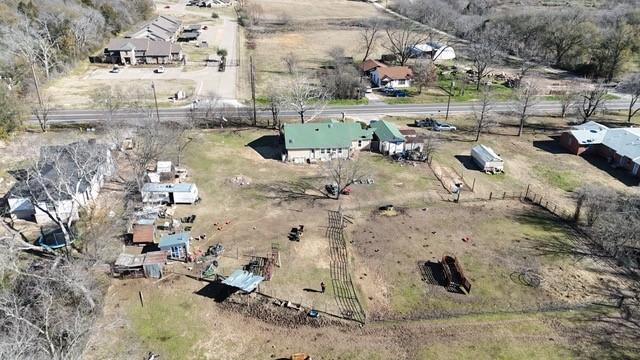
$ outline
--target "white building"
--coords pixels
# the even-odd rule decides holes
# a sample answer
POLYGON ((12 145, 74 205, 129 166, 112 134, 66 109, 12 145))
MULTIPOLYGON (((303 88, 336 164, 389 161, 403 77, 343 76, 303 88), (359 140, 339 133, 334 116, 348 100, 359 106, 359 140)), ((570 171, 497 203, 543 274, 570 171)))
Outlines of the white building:
POLYGON ((418 44, 411 48, 411 57, 430 57, 434 62, 448 60, 452 60, 456 58, 455 50, 450 46, 442 44, 431 42, 432 43, 418 44))
POLYGON ((413 72, 408 66, 386 66, 375 68, 371 73, 370 78, 372 83, 379 87, 384 87, 386 86, 396 88, 406 88, 411 86, 411 81, 413 77, 413 72))
POLYGON ((194 204, 199 197, 198 189, 196 185, 192 183, 145 183, 141 191, 142 199, 143 203, 151 203, 160 204, 164 203, 171 204, 194 204))
POLYGON ((362 124, 356 123, 345 123, 332 121, 323 123, 287 124, 283 125, 281 132, 281 137, 284 143, 284 150, 282 154, 282 161, 289 161, 299 163, 308 162, 327 161, 336 158, 348 158, 356 151, 369 148, 372 138, 372 130, 363 128, 362 124))
POLYGON ((37 223, 46 223, 52 221, 47 212, 64 220, 71 218, 77 220, 79 209, 88 205, 96 198, 107 177, 114 173, 114 165, 110 151, 106 145, 91 140, 87 142, 77 142, 62 146, 49 146, 41 148, 40 160, 37 167, 40 174, 27 176, 16 183, 6 196, 12 218, 16 219, 33 220, 37 223))

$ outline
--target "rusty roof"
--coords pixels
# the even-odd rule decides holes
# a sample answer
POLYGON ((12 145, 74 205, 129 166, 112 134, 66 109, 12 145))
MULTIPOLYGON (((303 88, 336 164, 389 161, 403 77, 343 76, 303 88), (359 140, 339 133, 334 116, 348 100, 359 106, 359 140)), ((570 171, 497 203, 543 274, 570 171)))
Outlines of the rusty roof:
POLYGON ((360 66, 360 68, 363 72, 367 72, 377 68, 380 67, 388 67, 385 64, 376 60, 370 59, 365 60, 360 66))
POLYGON ((134 224, 132 228, 133 237, 132 242, 135 243, 150 243, 154 242, 154 230, 155 226, 152 224, 134 224))
POLYGON ((154 252, 149 252, 144 254, 145 256, 144 260, 143 265, 156 264, 162 264, 166 263, 167 259, 167 252, 165 251, 152 251, 154 252))
POLYGON ((380 79, 389 78, 387 79, 395 80, 410 79, 413 75, 412 71, 409 67, 405 66, 393 66, 391 67, 380 67, 376 70, 379 74, 380 79))

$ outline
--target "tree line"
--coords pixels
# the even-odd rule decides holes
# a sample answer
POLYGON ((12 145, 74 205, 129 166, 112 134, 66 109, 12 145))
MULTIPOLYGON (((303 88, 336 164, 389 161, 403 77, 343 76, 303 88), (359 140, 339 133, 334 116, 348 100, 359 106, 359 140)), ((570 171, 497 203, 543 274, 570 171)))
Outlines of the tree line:
POLYGON ((633 59, 633 53, 640 49, 640 10, 629 1, 609 1, 606 8, 588 9, 579 6, 556 8, 542 8, 526 7, 515 10, 501 11, 497 6, 497 2, 487 0, 470 2, 461 0, 447 1, 442 0, 424 1, 400 0, 395 7, 398 12, 424 24, 447 31, 454 35, 474 43, 487 41, 500 50, 527 60, 534 60, 579 73, 594 78, 601 78, 609 82, 622 73, 633 59))
POLYGON ((155 8, 151 0, 24 0, 15 2, 3 2, 0 6, 0 43, 5 51, 0 52, 0 104, 6 105, 0 108, 0 136, 5 136, 20 126, 20 119, 32 110, 23 103, 33 103, 36 109, 45 105, 39 88, 43 83, 72 68, 78 60, 97 50, 112 36, 151 16, 155 8))

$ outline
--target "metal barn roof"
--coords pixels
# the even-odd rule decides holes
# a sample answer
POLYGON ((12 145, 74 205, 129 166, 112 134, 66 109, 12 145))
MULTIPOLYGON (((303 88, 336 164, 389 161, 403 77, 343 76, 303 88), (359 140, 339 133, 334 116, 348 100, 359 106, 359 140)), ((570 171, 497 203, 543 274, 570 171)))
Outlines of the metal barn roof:
POLYGON ((224 284, 233 287, 238 288, 246 292, 250 292, 254 290, 264 279, 263 277, 243 270, 235 270, 232 274, 223 281, 221 282, 224 284))

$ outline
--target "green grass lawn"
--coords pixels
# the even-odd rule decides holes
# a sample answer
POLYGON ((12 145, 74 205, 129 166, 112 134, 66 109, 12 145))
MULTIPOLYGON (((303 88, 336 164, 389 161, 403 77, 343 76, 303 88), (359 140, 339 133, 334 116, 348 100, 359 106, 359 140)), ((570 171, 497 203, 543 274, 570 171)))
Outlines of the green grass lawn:
POLYGON ((146 347, 162 354, 163 359, 184 359, 187 354, 192 358, 198 358, 194 345, 201 341, 208 330, 206 324, 202 323, 195 307, 185 298, 174 296, 161 296, 157 294, 145 294, 150 297, 145 299, 144 308, 137 301, 129 310, 129 318, 132 324, 132 331, 146 347))
MULTIPOLYGON (((384 101, 389 104, 429 103, 444 103, 448 101, 448 95, 438 87, 448 88, 451 80, 443 78, 438 81, 438 86, 428 89, 423 89, 422 93, 419 93, 417 88, 412 87, 407 89, 408 97, 383 97, 384 101)), ((460 91, 454 90, 455 95, 451 97, 451 102, 465 102, 478 100, 480 96, 480 92, 476 88, 475 84, 466 84, 463 95, 460 91)), ((493 99, 500 101, 508 100, 513 94, 513 89, 507 87, 501 84, 493 84, 491 87, 493 99)))
POLYGON ((568 192, 573 192, 576 188, 580 186, 581 182, 577 174, 570 170, 564 170, 556 169, 543 165, 535 165, 534 168, 535 173, 548 183, 553 186, 568 192))

